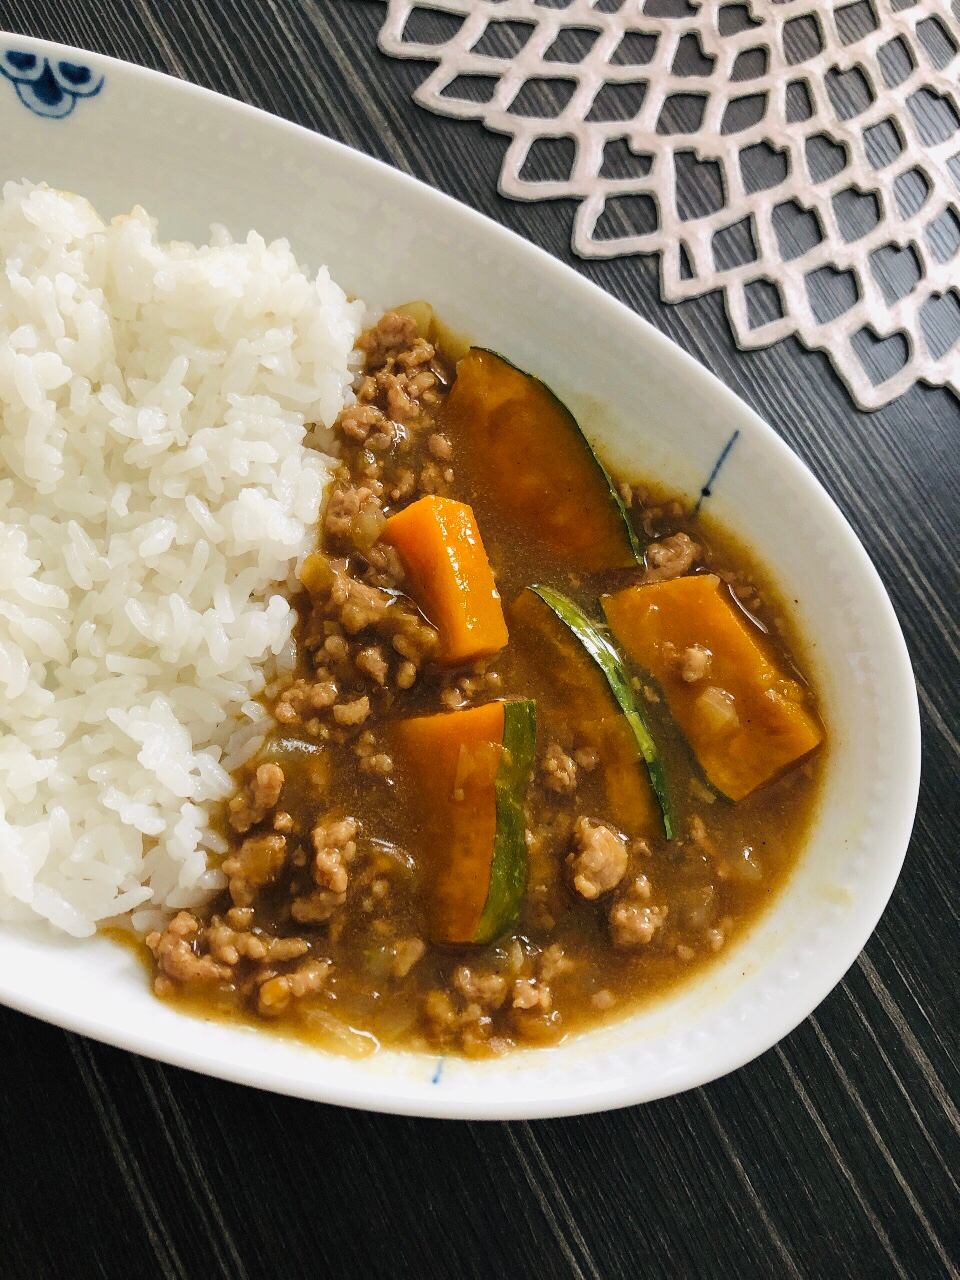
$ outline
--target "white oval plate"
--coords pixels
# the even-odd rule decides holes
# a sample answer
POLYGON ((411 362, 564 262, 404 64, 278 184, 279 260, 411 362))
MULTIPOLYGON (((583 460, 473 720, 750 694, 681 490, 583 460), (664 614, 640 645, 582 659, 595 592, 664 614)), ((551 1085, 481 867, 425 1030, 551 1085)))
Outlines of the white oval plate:
POLYGON ((831 739, 825 796, 803 860, 772 910, 703 977, 641 1015, 559 1045, 486 1062, 382 1052, 362 1061, 339 1058, 253 1030, 190 1019, 153 999, 141 967, 127 951, 102 939, 76 943, 44 931, 0 929, 0 1000, 20 1010, 124 1048, 220 1077, 307 1098, 379 1110, 446 1117, 515 1118, 587 1112, 652 1099, 706 1082, 751 1060, 796 1026, 836 984, 863 947, 892 891, 911 831, 919 779, 919 722, 914 682, 902 636, 884 589, 852 530, 812 475, 765 424, 717 380, 642 320, 570 269, 474 212, 375 161, 279 119, 171 78, 79 51, 10 35, 0 37, 1 174, 80 192, 108 216, 141 203, 160 220, 163 238, 205 239, 212 220, 242 236, 253 226, 268 237, 287 236, 303 262, 328 264, 340 285, 377 306, 426 297, 450 325, 540 375, 570 404, 611 463, 696 495, 735 433, 739 433, 713 488, 710 509, 762 556, 792 600, 808 645, 831 739))

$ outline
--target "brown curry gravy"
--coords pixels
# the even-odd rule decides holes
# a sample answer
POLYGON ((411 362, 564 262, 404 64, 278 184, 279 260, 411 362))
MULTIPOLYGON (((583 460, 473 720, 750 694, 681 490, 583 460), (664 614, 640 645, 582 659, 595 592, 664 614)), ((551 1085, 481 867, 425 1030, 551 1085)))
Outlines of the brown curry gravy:
MULTIPOLYGON (((527 799, 529 885, 516 929, 493 946, 456 948, 429 946, 404 977, 391 969, 395 941, 423 937, 423 916, 405 822, 410 782, 397 771, 384 777, 358 769, 358 734, 373 733, 379 751, 392 718, 440 712, 459 675, 476 680, 469 706, 496 697, 532 697, 551 718, 562 715, 547 663, 510 645, 477 673, 444 671, 424 662, 413 685, 375 703, 369 718, 342 742, 321 739, 298 726, 282 726, 257 759, 279 762, 285 776, 280 808, 295 817, 300 842, 326 814, 349 815, 359 823, 358 852, 346 901, 327 921, 306 925, 290 920, 291 880, 287 876, 256 895, 255 926, 274 935, 302 937, 314 954, 332 962, 323 990, 290 1002, 274 1017, 259 1017, 247 988, 230 981, 194 986, 165 983, 164 999, 195 1016, 251 1024, 337 1052, 366 1056, 380 1046, 476 1056, 551 1042, 626 1015, 704 972, 750 928, 780 891, 799 858, 817 803, 827 752, 822 748, 735 805, 711 791, 652 684, 638 671, 631 672, 661 752, 673 801, 679 839, 651 839, 645 852, 631 851, 629 875, 646 875, 655 901, 667 908, 666 923, 650 943, 626 949, 613 946, 606 916, 617 891, 590 902, 573 893, 564 866, 575 817, 609 818, 598 773, 579 771, 577 790, 565 796, 545 787, 542 763, 548 744, 538 731, 537 764, 527 799), (515 981, 532 979, 549 990, 549 1008, 514 1009, 509 994, 515 981), (508 995, 498 1006, 471 999, 478 978, 503 979, 508 995), (389 886, 381 911, 373 886, 383 879, 389 886), (465 966, 474 977, 466 985, 460 976, 465 966)), ((678 532, 688 533, 701 550, 696 569, 717 573, 730 584, 744 610, 767 632, 768 643, 782 669, 801 680, 800 668, 810 668, 787 605, 757 557, 705 513, 693 514, 688 501, 649 482, 631 483, 625 490, 641 546, 678 532)), ((507 538, 497 519, 496 493, 487 493, 476 507, 483 538, 505 605, 531 582, 550 584, 597 618, 597 596, 640 579, 637 569, 576 575, 547 550, 507 538)), ((470 500, 458 483, 458 462, 469 472, 469 440, 451 435, 450 480, 440 479, 440 492, 470 500)), ((422 429, 399 460, 434 481, 436 469, 422 429)), ((305 591, 298 601, 301 642, 317 620, 315 603, 305 591)), ((344 484, 356 482, 360 449, 346 441, 344 484)), ((440 352, 435 358, 441 392, 454 373, 440 352)), ((315 678, 315 664, 302 644, 300 676, 315 678)), ((200 915, 229 910, 226 892, 200 915)), ((445 430, 441 403, 424 409, 445 430)), ((220 827, 238 842, 223 813, 220 827)), ((392 475, 389 456, 380 475, 392 475)))

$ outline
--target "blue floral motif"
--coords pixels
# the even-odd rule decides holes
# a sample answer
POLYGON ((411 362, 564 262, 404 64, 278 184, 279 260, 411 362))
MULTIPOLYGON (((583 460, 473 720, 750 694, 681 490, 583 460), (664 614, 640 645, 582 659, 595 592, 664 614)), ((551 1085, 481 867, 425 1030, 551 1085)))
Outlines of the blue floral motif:
POLYGON ((0 56, 0 72, 14 83, 18 96, 23 104, 35 114, 46 117, 61 118, 71 114, 79 98, 95 96, 104 84, 104 76, 96 77, 89 67, 64 60, 53 60, 20 50, 6 50, 0 56))

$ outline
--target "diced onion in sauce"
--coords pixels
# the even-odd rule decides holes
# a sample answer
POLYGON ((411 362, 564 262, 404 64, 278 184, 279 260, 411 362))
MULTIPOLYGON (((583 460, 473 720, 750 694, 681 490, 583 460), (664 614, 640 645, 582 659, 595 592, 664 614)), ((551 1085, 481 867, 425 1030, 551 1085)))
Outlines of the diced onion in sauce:
POLYGON ((319 594, 329 588, 333 580, 333 574, 328 557, 321 553, 314 553, 306 557, 301 567, 299 576, 301 582, 306 589, 313 594, 319 594))
POLYGON ((431 332, 431 328, 434 323, 434 310, 430 304, 421 300, 415 300, 395 308, 397 313, 407 316, 416 323, 419 337, 423 339, 429 339, 431 332))
POLYGON ((707 728, 716 735, 731 734, 739 727, 739 718, 734 703, 734 699, 731 694, 714 686, 708 686, 697 700, 697 707, 707 728))
POLYGON ((729 863, 730 873, 733 878, 750 883, 758 883, 762 878, 762 869, 759 863, 755 860, 753 848, 749 846, 745 846, 738 857, 731 859, 729 863))
POLYGON ((361 508, 354 519, 352 529, 352 540, 357 547, 362 550, 369 550, 380 536, 386 523, 386 517, 378 503, 366 503, 361 508))

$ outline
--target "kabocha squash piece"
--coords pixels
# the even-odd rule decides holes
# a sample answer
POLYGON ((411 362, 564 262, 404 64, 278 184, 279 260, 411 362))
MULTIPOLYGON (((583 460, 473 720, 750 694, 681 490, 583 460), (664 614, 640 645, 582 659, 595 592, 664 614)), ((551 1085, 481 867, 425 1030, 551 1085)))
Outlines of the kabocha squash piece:
POLYGON ((406 588, 431 623, 438 629, 440 637, 440 660, 454 665, 494 654, 507 644, 508 634, 499 595, 474 516, 469 505, 432 494, 408 506, 388 520, 381 536, 397 550, 406 574, 406 588))
POLYGON ((816 747, 824 737, 821 725, 806 704, 802 687, 779 670, 767 651, 762 632, 741 613, 717 575, 697 575, 630 588, 604 598, 603 607, 614 635, 630 657, 654 676, 663 689, 671 713, 686 736, 709 781, 731 800, 739 800, 816 747))
POLYGON ((564 557, 571 568, 589 571, 631 566, 640 561, 640 550, 618 492, 578 426, 576 419, 544 383, 516 368, 494 352, 473 347, 461 362, 445 410, 459 438, 469 443, 457 456, 458 475, 468 484, 477 503, 485 493, 496 493, 497 510, 513 525, 512 537, 545 545, 564 557))
POLYGON ((458 712, 400 721, 394 727, 395 749, 403 769, 416 784, 417 796, 413 827, 426 903, 429 933, 432 941, 452 944, 487 943, 502 935, 517 919, 526 884, 526 849, 523 804, 534 758, 536 719, 533 701, 493 702, 458 712))
MULTIPOLYGON (((539 640, 548 644, 550 678, 558 688, 565 726, 573 730, 579 741, 597 752, 612 819, 631 836, 673 836, 673 822, 662 762, 648 725, 634 693, 619 653, 604 633, 570 600, 549 587, 537 585, 524 590, 508 609, 510 624, 521 641, 524 628, 535 629, 539 640)), ((533 651, 542 652, 542 644, 537 643, 533 651)))

